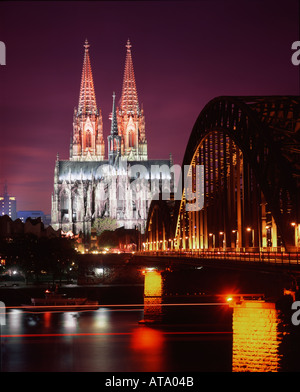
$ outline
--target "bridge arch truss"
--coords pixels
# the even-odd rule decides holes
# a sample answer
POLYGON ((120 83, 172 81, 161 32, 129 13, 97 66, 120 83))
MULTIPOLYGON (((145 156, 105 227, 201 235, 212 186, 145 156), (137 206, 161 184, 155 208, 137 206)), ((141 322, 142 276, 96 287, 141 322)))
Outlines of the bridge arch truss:
POLYGON ((176 200, 174 212, 174 249, 181 250, 217 249, 265 248, 274 249, 282 248, 289 249, 300 245, 299 182, 300 176, 300 98, 296 96, 222 96, 212 100, 204 107, 194 125, 186 148, 182 165, 182 172, 185 165, 189 167, 190 189, 183 187, 181 200, 176 200), (192 211, 188 207, 201 195, 196 193, 194 199, 186 200, 187 191, 197 192, 196 183, 199 173, 196 169, 197 165, 202 165, 204 175, 202 193, 204 203, 203 208, 192 211))

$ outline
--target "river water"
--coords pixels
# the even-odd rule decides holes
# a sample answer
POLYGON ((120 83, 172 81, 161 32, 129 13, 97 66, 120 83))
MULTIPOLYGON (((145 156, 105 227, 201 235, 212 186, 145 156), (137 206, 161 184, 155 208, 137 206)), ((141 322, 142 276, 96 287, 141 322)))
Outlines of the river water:
POLYGON ((289 371, 298 370, 299 334, 296 326, 292 331, 281 312, 274 308, 273 303, 262 303, 260 308, 251 303, 246 306, 237 306, 232 308, 227 305, 207 304, 158 304, 156 298, 148 298, 149 302, 145 305, 144 309, 136 307, 102 307, 95 311, 65 312, 52 311, 37 313, 32 313, 17 309, 7 310, 6 325, 2 327, 1 347, 2 371, 9 372, 15 371, 30 372, 43 371, 62 372, 146 372, 191 371, 195 372, 222 371, 289 371))
POLYGON ((299 326, 292 325, 289 311, 279 310, 273 301, 247 301, 241 304, 230 305, 224 300, 197 294, 186 296, 162 296, 162 282, 160 274, 152 273, 145 276, 144 293, 144 303, 121 303, 102 305, 98 310, 74 312, 53 311, 39 312, 28 312, 16 307, 7 309, 6 314, 6 325, 1 327, 1 370, 5 372, 87 372, 257 372, 300 371, 298 356, 300 347, 299 326))

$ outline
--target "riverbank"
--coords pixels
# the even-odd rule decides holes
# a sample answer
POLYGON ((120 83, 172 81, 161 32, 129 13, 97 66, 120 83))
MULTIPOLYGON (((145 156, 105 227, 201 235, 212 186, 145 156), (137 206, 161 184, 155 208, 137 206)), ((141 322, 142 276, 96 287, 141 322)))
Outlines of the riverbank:
MULTIPOLYGON (((267 298, 276 300, 283 296, 284 289, 291 289, 294 282, 293 276, 286 274, 278 274, 255 271, 221 270, 217 268, 207 267, 199 267, 194 269, 166 271, 162 272, 162 281, 163 295, 172 296, 177 296, 210 295, 236 293, 261 293, 267 298)), ((137 279, 133 280, 130 278, 127 282, 125 278, 120 282, 92 284, 86 285, 73 284, 61 282, 59 285, 59 291, 69 297, 86 297, 91 300, 96 300, 101 304, 142 304, 144 300, 144 283, 143 279, 137 279)), ((29 304, 32 297, 44 297, 44 292, 49 287, 49 283, 40 283, 39 285, 27 284, 23 282, 11 282, 5 286, 0 284, 0 301, 2 301, 8 306, 19 306, 22 304, 29 304)))
MULTIPOLYGON (((65 293, 67 297, 85 297, 91 300, 97 300, 101 304, 143 304, 143 285, 128 285, 124 284, 122 285, 101 285, 93 286, 63 285, 59 288, 59 292, 65 293)), ((21 285, 14 287, 0 287, 0 300, 4 302, 6 306, 19 306, 23 304, 30 304, 32 297, 36 297, 43 298, 45 290, 48 286, 44 285, 39 285, 38 287, 21 285)))

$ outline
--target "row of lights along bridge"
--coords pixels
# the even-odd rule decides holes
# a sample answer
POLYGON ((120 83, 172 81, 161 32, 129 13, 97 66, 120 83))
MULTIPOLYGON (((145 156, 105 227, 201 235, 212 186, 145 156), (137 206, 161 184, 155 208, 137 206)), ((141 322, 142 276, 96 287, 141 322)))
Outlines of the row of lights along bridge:
MULTIPOLYGON (((167 240, 161 240, 148 242, 143 242, 143 247, 142 251, 170 251, 195 250, 205 250, 196 248, 195 237, 196 236, 192 236, 192 246, 188 246, 189 236, 175 238, 167 240)), ((218 244, 222 243, 223 247, 218 247, 217 249, 226 251, 227 247, 226 240, 226 233, 220 230, 219 235, 221 240, 218 244)), ((211 240, 209 243, 209 249, 216 249, 216 234, 214 233, 209 233, 209 237, 211 240)), ((236 229, 231 231, 235 236, 235 250, 240 252, 241 248, 239 246, 239 233, 236 229)), ((250 237, 250 247, 253 247, 254 241, 254 231, 251 227, 247 227, 246 231, 250 237)), ((296 222, 292 222, 290 226, 293 226, 295 230, 295 247, 298 244, 300 237, 298 233, 297 226, 296 222)), ((266 228, 267 230, 271 230, 271 226, 267 225, 266 228)), ((234 250, 234 248, 230 248, 230 251, 234 250)))

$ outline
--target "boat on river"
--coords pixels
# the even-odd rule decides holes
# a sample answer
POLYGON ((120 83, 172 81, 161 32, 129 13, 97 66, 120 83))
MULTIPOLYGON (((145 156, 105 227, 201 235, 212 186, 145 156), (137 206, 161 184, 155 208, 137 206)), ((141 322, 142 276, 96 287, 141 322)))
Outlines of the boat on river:
POLYGON ((98 301, 90 300, 85 297, 77 297, 71 298, 67 297, 65 293, 58 293, 57 290, 53 291, 46 289, 44 298, 31 298, 31 304, 27 305, 26 304, 22 305, 22 309, 37 311, 42 311, 46 310, 51 311, 55 310, 59 311, 74 310, 72 311, 85 310, 95 310, 99 308, 99 304, 98 301))

